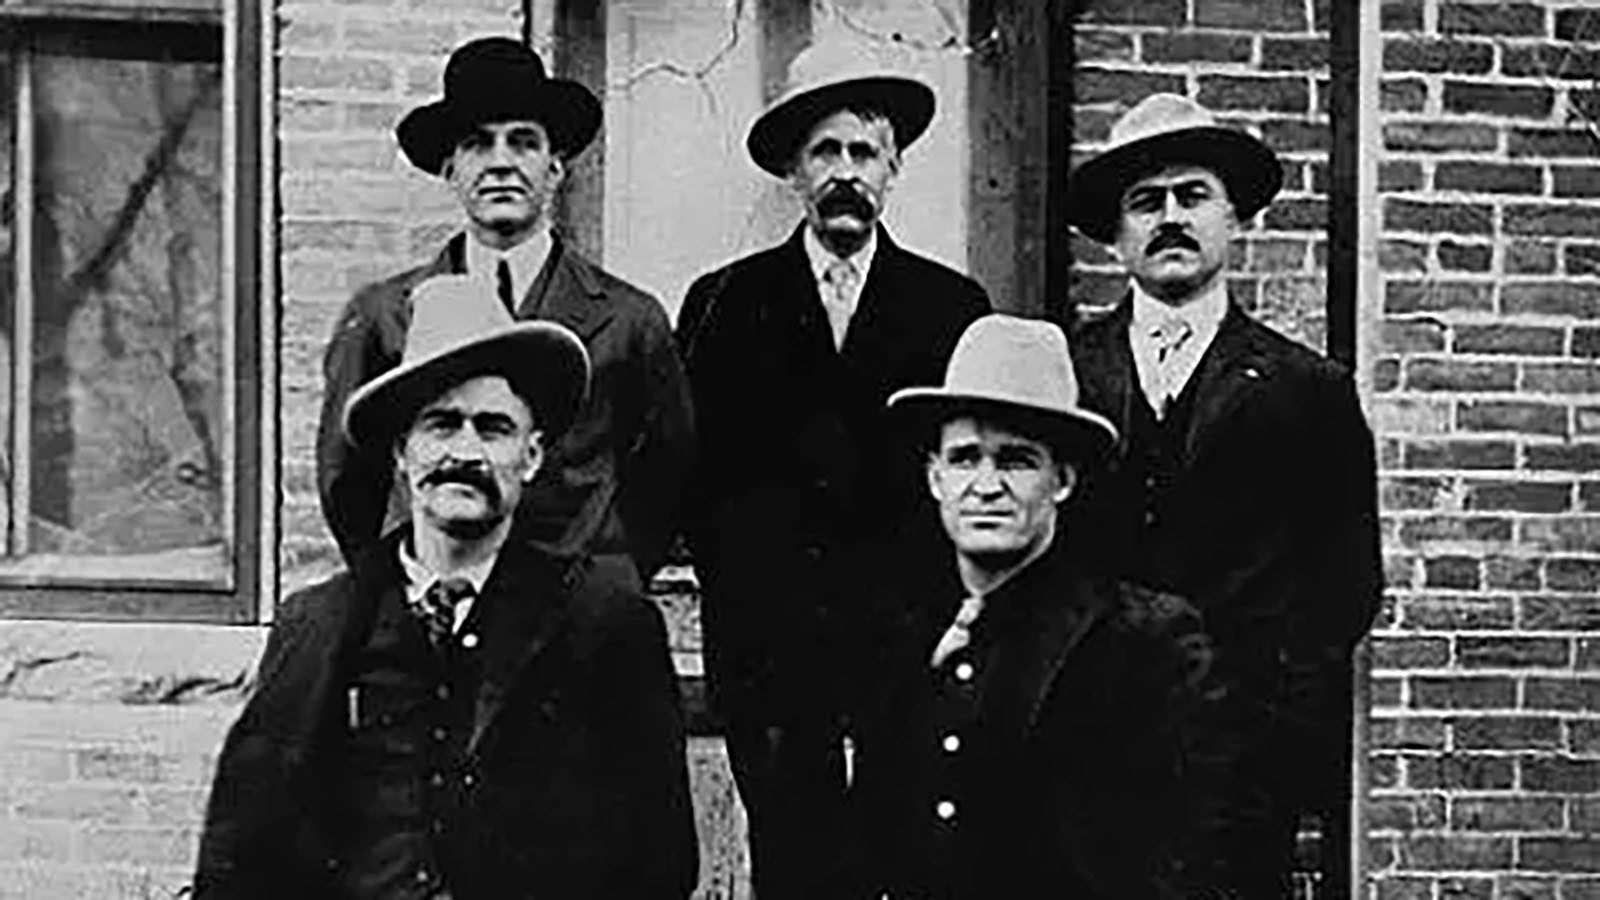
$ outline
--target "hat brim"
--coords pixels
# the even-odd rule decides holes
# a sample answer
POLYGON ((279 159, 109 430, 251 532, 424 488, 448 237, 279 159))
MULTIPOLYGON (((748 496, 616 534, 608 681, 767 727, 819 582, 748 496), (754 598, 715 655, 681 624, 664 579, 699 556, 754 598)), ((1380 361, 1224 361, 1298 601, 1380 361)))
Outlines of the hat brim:
POLYGON ((910 78, 884 75, 850 79, 800 91, 775 103, 754 122, 747 137, 747 149, 753 161, 764 170, 781 178, 788 175, 799 146, 815 123, 834 111, 846 108, 869 108, 881 111, 893 125, 899 150, 907 148, 925 132, 934 115, 935 95, 929 86, 910 78))
POLYGON ((582 342, 564 328, 545 322, 520 322, 490 337, 464 341, 411 365, 403 364, 370 380, 353 393, 345 405, 342 424, 346 439, 357 447, 390 442, 409 427, 418 410, 445 390, 476 376, 497 375, 506 378, 515 392, 531 404, 536 426, 548 440, 560 436, 572 423, 588 392, 590 363, 582 342))
POLYGON ((1108 460, 1118 438, 1115 426, 1105 417, 1086 409, 1066 410, 1046 408, 1018 401, 1008 396, 968 391, 955 392, 942 388, 904 388, 890 397, 889 404, 891 412, 906 431, 923 439, 932 439, 939 424, 967 415, 994 418, 1017 425, 1052 447, 1062 461, 1098 468, 1108 460))
POLYGON ((1068 179, 1068 221, 1091 238, 1105 244, 1115 243, 1120 221, 1122 194, 1136 181, 1167 165, 1194 164, 1215 171, 1225 184, 1240 222, 1249 219, 1266 206, 1282 187, 1283 168, 1275 153, 1257 138, 1239 130, 1211 125, 1173 131, 1138 140, 1106 151, 1080 164, 1068 179))
POLYGON ((442 100, 420 106, 407 113, 396 126, 396 136, 404 154, 413 165, 430 174, 439 175, 457 145, 472 129, 489 122, 526 119, 540 122, 546 129, 553 150, 562 158, 571 158, 586 148, 598 132, 603 110, 598 98, 581 83, 564 79, 548 79, 523 92, 510 90, 475 96, 469 103, 458 103, 442 100))

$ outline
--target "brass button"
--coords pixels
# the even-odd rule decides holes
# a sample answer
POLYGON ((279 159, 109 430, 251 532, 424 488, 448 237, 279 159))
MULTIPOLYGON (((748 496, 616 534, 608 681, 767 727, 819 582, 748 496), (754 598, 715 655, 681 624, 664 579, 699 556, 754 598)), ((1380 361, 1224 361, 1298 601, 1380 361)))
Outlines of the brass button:
POLYGON ((940 819, 948 821, 954 817, 956 812, 956 808, 954 803, 948 800, 941 800, 936 805, 935 810, 936 814, 940 819))
POLYGON ((479 643, 479 636, 475 633, 467 633, 462 636, 460 640, 461 645, 467 649, 472 649, 477 647, 479 643))
POLYGON ((955 677, 962 682, 970 681, 974 674, 974 668, 969 662, 962 662, 957 665, 954 671, 955 677))
POLYGON ((961 741, 959 735, 952 733, 946 735, 943 739, 942 746, 945 751, 951 753, 955 753, 960 749, 961 741))

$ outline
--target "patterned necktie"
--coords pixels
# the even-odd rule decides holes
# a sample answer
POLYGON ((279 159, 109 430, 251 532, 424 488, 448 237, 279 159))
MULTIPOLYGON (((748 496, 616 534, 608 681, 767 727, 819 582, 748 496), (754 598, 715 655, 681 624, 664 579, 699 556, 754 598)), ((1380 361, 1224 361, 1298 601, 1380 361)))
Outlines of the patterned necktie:
POLYGON ((414 605, 413 610, 424 630, 435 647, 443 646, 454 630, 455 609, 458 603, 475 595, 475 590, 471 582, 465 578, 454 577, 440 579, 434 582, 414 605))
POLYGON ((970 628, 982 611, 984 602, 982 597, 972 596, 963 601, 952 624, 944 633, 935 649, 931 659, 931 668, 938 668, 949 656, 968 645, 970 641, 970 628))
POLYGON ((1150 330, 1150 336, 1155 348, 1155 374, 1149 396, 1150 404, 1159 419, 1164 418, 1174 396, 1178 391, 1175 357, 1194 333, 1193 327, 1183 318, 1173 317, 1162 322, 1150 330))
POLYGON ((499 298, 508 311, 515 313, 515 301, 513 289, 512 275, 508 262, 505 258, 501 258, 498 264, 496 273, 497 291, 499 298))
POLYGON ((828 289, 821 291, 836 349, 841 348, 853 309, 852 296, 857 277, 855 265, 848 260, 836 259, 829 264, 824 276, 824 282, 828 289))

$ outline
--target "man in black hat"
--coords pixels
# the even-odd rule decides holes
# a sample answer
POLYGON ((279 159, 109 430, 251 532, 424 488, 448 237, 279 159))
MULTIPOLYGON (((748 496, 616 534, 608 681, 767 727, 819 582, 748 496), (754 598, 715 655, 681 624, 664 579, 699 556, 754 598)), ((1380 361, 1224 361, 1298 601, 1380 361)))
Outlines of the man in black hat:
POLYGON ((551 898, 686 898, 695 887, 698 859, 675 680, 661 614, 617 572, 621 559, 558 557, 508 537, 522 493, 546 459, 546 449, 581 413, 590 366, 579 338, 553 322, 515 322, 489 289, 465 276, 440 276, 416 287, 402 361, 353 393, 343 412, 340 431, 357 447, 382 456, 409 488, 409 518, 351 570, 288 598, 273 625, 253 693, 225 740, 209 800, 194 887, 201 900, 353 900, 551 898))
POLYGON ((956 346, 943 387, 902 389, 889 403, 926 450, 925 488, 936 501, 945 539, 890 578, 878 633, 881 650, 860 719, 856 779, 851 788, 861 896, 950 900, 1063 897, 1091 900, 1221 899, 1214 845, 1234 766, 1225 703, 1210 677, 1210 651, 1197 613, 1183 600, 1092 573, 1081 536, 1068 531, 1060 513, 1095 472, 1117 437, 1105 418, 1080 406, 1065 335, 1053 324, 993 314, 974 323, 956 346))
POLYGON ((549 462, 527 495, 535 512, 518 523, 528 540, 558 553, 591 552, 631 555, 640 579, 647 580, 666 555, 693 453, 693 422, 687 386, 660 303, 581 257, 552 227, 552 204, 572 159, 594 138, 602 116, 598 99, 578 82, 547 77, 539 57, 516 40, 495 37, 472 41, 454 52, 444 72, 444 98, 408 112, 396 129, 401 148, 414 166, 446 180, 466 216, 465 228, 428 264, 363 288, 344 309, 325 355, 325 390, 317 444, 318 485, 323 512, 348 563, 379 536, 387 516, 394 521, 401 503, 391 504, 392 479, 381 448, 363 450, 347 444, 338 424, 345 401, 357 387, 397 364, 414 286, 439 273, 461 273, 479 282, 520 319, 550 320, 566 325, 584 341, 595 369, 589 399, 562 441, 548 448, 549 462))
POLYGON ((1251 705, 1251 743, 1242 768, 1258 777, 1263 809, 1236 812, 1253 822, 1227 852, 1241 897, 1278 897, 1284 893, 1299 813, 1308 808, 1323 812, 1325 858, 1337 886, 1346 859, 1352 651, 1376 615, 1382 591, 1373 441, 1348 370, 1255 322, 1228 302, 1226 276, 1229 245, 1244 223, 1269 203, 1282 182, 1281 166, 1269 147, 1242 131, 1218 126, 1209 112, 1183 96, 1157 94, 1132 107, 1112 128, 1109 146, 1071 175, 1070 219, 1083 233, 1114 248, 1133 278, 1128 298, 1110 317, 1085 327, 1073 342, 1086 405, 1108 415, 1122 435, 1112 467, 1092 483, 1083 534, 1105 538, 1099 555, 1116 574, 1184 595, 1197 605, 1216 644, 1219 677, 1251 705))
POLYGON ((845 651, 856 635, 871 569, 881 564, 918 494, 915 463, 888 438, 883 403, 895 388, 936 382, 963 327, 990 309, 982 288, 959 273, 898 247, 878 221, 905 149, 923 133, 933 115, 934 93, 920 82, 886 73, 853 47, 824 43, 804 50, 790 68, 791 89, 754 122, 746 146, 758 166, 789 183, 805 206, 806 219, 786 242, 697 279, 684 300, 678 332, 694 394, 702 457, 689 504, 691 549, 702 587, 707 673, 714 705, 724 720, 732 770, 748 817, 754 884, 762 900, 832 896, 823 879, 841 814, 846 775, 841 722, 855 674, 845 651))

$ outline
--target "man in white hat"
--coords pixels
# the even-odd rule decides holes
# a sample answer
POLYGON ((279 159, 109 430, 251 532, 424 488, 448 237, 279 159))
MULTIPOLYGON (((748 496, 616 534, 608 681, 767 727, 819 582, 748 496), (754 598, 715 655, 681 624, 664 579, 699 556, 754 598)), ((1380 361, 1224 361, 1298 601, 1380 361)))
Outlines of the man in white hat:
POLYGON ((1350 658, 1380 605, 1382 587, 1373 441, 1348 370, 1266 328, 1229 303, 1225 278, 1230 245, 1244 222, 1266 206, 1281 186, 1282 168, 1270 148, 1242 131, 1219 126, 1208 111, 1184 97, 1158 93, 1135 105, 1114 125, 1107 148, 1078 167, 1069 180, 1070 219, 1082 232, 1114 249, 1133 278, 1128 297, 1111 316, 1086 326, 1073 342, 1086 405, 1107 415, 1122 433, 1111 468, 1093 484, 1084 532, 1106 538, 1100 553, 1115 574, 1181 594, 1198 606, 1217 645, 1219 676, 1254 706, 1253 738, 1245 763, 1271 804, 1229 851, 1242 897, 1282 896, 1300 811, 1310 808, 1323 812, 1325 862, 1337 878, 1347 843, 1350 658))
POLYGON ((549 320, 565 325, 583 340, 593 363, 593 390, 562 439, 545 447, 549 459, 526 495, 537 513, 518 517, 519 536, 557 553, 592 552, 630 556, 642 581, 663 562, 678 522, 682 488, 693 459, 693 424, 687 384, 661 303, 580 256, 552 226, 554 201, 572 160, 592 141, 601 123, 601 103, 582 83, 547 76, 538 54, 514 39, 490 36, 468 42, 453 53, 444 71, 444 97, 411 110, 395 128, 400 148, 414 167, 445 180, 464 213, 464 227, 431 262, 361 289, 345 307, 324 354, 325 388, 317 441, 317 477, 323 513, 346 561, 352 564, 404 510, 381 449, 353 447, 345 439, 339 422, 347 398, 363 384, 399 363, 414 287, 432 276, 454 272, 475 279, 520 320, 549 320))
POLYGON ((583 406, 591 369, 582 343, 563 325, 514 321, 492 293, 473 279, 443 275, 416 286, 402 360, 352 395, 340 420, 344 435, 358 448, 376 453, 409 489, 409 521, 388 534, 354 569, 290 596, 274 620, 254 691, 222 747, 208 806, 194 887, 198 898, 383 898, 686 898, 696 886, 698 860, 675 678, 660 612, 633 589, 620 558, 558 557, 508 537, 523 493, 583 406))
POLYGON ((976 321, 957 345, 943 387, 903 389, 888 401, 926 450, 925 487, 937 503, 945 538, 892 578, 876 635, 881 648, 861 723, 853 799, 862 896, 901 898, 1069 897, 1090 900, 1217 897, 1214 811, 1225 802, 1232 765, 1225 700, 1213 691, 1209 649, 1198 614, 1182 599, 1093 574, 1080 536, 1069 531, 1061 511, 1097 471, 1117 438, 1107 419, 1081 407, 1064 333, 1051 323, 994 315, 976 321))
POLYGON ((899 247, 879 222, 906 149, 926 130, 934 111, 934 92, 918 81, 886 72, 858 48, 824 41, 800 53, 790 69, 790 88, 753 123, 746 146, 757 166, 787 182, 805 206, 805 218, 788 241, 697 279, 684 300, 678 331, 695 403, 701 457, 689 504, 691 550, 702 586, 707 672, 713 705, 723 718, 734 776, 747 811, 755 886, 762 900, 833 895, 817 882, 840 816, 845 780, 840 718, 854 674, 843 652, 873 567, 882 561, 917 495, 913 461, 896 457, 885 430, 884 401, 895 388, 936 382, 963 327, 990 309, 985 292, 971 279, 899 247))

